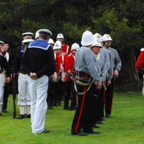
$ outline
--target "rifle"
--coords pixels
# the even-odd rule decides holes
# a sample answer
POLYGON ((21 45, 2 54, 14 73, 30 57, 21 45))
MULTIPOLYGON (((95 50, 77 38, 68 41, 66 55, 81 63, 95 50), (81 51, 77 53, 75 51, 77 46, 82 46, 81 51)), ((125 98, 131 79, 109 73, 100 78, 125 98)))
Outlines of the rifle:
POLYGON ((16 117, 16 87, 15 84, 16 86, 15 79, 14 72, 12 68, 12 84, 13 98, 13 119, 17 118, 16 117))

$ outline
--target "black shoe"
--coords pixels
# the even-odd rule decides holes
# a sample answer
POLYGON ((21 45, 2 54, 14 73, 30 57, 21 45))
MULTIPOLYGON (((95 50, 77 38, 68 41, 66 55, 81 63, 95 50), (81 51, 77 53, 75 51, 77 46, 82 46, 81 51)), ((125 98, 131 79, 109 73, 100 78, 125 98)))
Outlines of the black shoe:
POLYGON ((99 120, 97 123, 98 124, 105 124, 103 122, 99 120))
POLYGON ((31 117, 30 113, 29 115, 24 116, 27 118, 31 118, 31 117))
POLYGON ((51 106, 47 109, 53 109, 53 107, 51 106))
POLYGON ((110 114, 106 114, 106 118, 111 118, 110 114))
POLYGON ((93 130, 92 130, 89 132, 87 133, 94 134, 99 134, 101 133, 93 130))
POLYGON ((2 116, 1 112, 0 115, 1 116, 2 116))
POLYGON ((104 121, 105 121, 104 117, 102 117, 101 120, 104 121))
POLYGON ((25 115, 20 114, 20 116, 15 119, 21 119, 25 118, 25 115))
POLYGON ((3 113, 7 113, 7 112, 4 108, 2 111, 3 113))
POLYGON ((77 135, 82 136, 87 136, 89 134, 84 132, 80 132, 78 133, 77 134, 77 135))
POLYGON ((141 123, 144 124, 144 122, 141 123))
POLYGON ((50 133, 50 131, 49 130, 45 130, 40 133, 50 133))
POLYGON ((64 110, 70 110, 70 107, 64 107, 64 110))
POLYGON ((92 124, 92 127, 95 128, 99 128, 101 127, 94 124, 92 124))

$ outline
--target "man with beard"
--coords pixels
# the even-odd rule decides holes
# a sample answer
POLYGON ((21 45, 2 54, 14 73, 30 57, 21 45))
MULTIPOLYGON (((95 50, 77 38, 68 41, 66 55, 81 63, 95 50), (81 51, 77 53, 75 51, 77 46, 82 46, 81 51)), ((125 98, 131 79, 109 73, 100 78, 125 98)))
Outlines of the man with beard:
POLYGON ((105 106, 106 118, 111 118, 112 109, 113 97, 115 83, 116 77, 120 76, 119 75, 119 71, 121 70, 121 60, 118 53, 115 49, 110 47, 112 43, 112 37, 111 39, 110 35, 106 34, 104 34, 102 38, 103 44, 105 46, 102 46, 111 52, 112 60, 112 64, 111 64, 113 68, 113 79, 112 77, 110 85, 107 88, 106 92, 105 93, 105 102, 106 102, 105 106))

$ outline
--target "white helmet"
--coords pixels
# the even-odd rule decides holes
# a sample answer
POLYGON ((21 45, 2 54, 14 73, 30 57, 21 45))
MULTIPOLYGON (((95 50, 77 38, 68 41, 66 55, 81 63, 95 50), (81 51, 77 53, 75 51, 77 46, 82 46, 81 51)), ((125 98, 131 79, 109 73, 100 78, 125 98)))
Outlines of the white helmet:
POLYGON ((50 38, 48 42, 50 44, 54 44, 54 43, 53 39, 50 38))
POLYGON ((80 48, 79 44, 75 43, 73 45, 72 43, 71 50, 71 51, 74 50, 78 50, 80 48))
POLYGON ((93 34, 89 31, 85 31, 82 36, 81 43, 83 46, 88 46, 93 44, 94 40, 93 34))
POLYGON ((102 41, 106 42, 107 41, 112 41, 112 39, 109 34, 104 34, 102 38, 102 41))
POLYGON ((54 45, 53 50, 60 49, 61 49, 62 45, 60 41, 56 41, 54 45))
POLYGON ((102 45, 99 39, 95 39, 94 44, 93 42, 92 47, 97 46, 98 47, 102 47, 102 45))
POLYGON ((94 35, 94 39, 101 39, 102 37, 99 33, 95 33, 94 35))
POLYGON ((57 36, 57 40, 59 38, 64 39, 64 35, 61 33, 60 32, 57 36))
POLYGON ((39 32, 38 30, 35 34, 35 38, 36 40, 39 36, 39 32))

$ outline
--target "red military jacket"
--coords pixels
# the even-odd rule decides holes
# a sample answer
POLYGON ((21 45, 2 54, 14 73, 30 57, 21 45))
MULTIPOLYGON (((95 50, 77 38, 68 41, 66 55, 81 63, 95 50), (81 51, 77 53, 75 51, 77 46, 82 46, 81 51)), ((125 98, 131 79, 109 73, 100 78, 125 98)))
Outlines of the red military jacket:
POLYGON ((138 72, 143 73, 143 69, 144 59, 144 48, 142 48, 139 56, 136 63, 135 62, 136 69, 137 67, 138 72))
POLYGON ((70 72, 73 76, 74 78, 75 74, 75 69, 74 64, 75 60, 75 56, 73 52, 71 52, 67 57, 65 67, 66 76, 65 77, 65 81, 71 81, 71 80, 68 76, 68 72, 70 72))
POLYGON ((55 65, 57 70, 56 72, 58 75, 58 64, 59 54, 55 52, 54 51, 54 55, 55 65))
POLYGON ((63 44, 62 47, 62 52, 66 54, 67 55, 71 54, 70 53, 70 48, 67 44, 63 44))
MULTIPOLYGON (((57 65, 58 69, 58 74, 59 76, 60 72, 62 72, 65 73, 65 65, 67 57, 67 55, 63 53, 59 55, 58 62, 58 67, 57 65)), ((63 77, 62 76, 62 73, 61 74, 60 76, 62 80, 63 77)))

